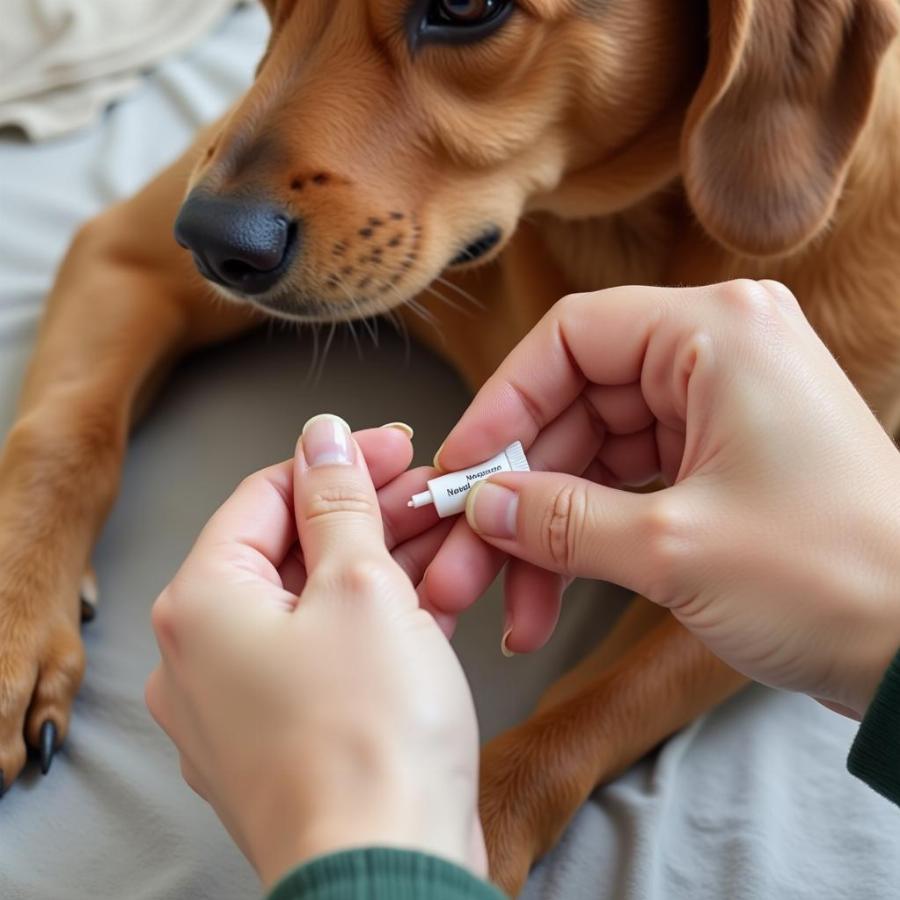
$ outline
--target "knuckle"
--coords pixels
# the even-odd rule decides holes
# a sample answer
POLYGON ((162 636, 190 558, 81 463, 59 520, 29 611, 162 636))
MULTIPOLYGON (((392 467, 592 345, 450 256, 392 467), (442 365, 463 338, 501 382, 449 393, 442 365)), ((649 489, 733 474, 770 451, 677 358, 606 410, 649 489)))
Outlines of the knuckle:
POLYGON ((799 310, 799 303, 796 297, 789 287, 777 280, 767 279, 760 282, 760 284, 770 295, 774 304, 780 308, 787 310, 799 310))
POLYGON ((644 557, 647 561, 648 591, 657 601, 669 597, 677 588, 681 574, 690 554, 690 523, 682 507, 668 497, 658 499, 648 505, 641 528, 644 557))
POLYGON ((727 301, 729 311, 743 319, 764 319, 769 317, 777 310, 777 302, 773 291, 765 283, 751 279, 745 278, 731 281, 720 286, 721 295, 727 301))
POLYGON ((576 325, 582 318, 585 310, 595 304, 598 294, 603 292, 583 293, 570 293, 561 298, 554 306, 552 314, 561 326, 576 325))
POLYGON ((544 549, 555 568, 564 573, 571 574, 574 570, 577 558, 578 550, 584 537, 588 518, 588 505, 586 490, 578 484, 566 483, 556 491, 548 505, 541 527, 541 539, 544 549))
POLYGON ((374 515, 376 511, 376 503, 370 491, 350 485, 341 485, 319 489, 309 495, 306 506, 306 519, 311 520, 330 517, 335 514, 348 513, 354 513, 364 515, 374 515))
POLYGON ((177 626, 176 620, 175 605, 172 601, 171 586, 163 590, 153 605, 151 612, 151 624, 160 646, 170 647, 174 645, 177 626))
POLYGON ((386 567, 384 561, 371 558, 363 558, 353 560, 341 566, 336 575, 335 579, 341 590, 354 596, 375 597, 379 596, 387 577, 386 567))

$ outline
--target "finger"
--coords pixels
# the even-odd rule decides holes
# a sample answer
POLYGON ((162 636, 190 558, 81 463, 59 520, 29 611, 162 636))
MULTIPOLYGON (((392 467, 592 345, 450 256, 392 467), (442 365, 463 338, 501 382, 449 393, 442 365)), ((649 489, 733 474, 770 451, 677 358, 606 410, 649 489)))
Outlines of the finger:
POLYGON ((664 426, 661 422, 656 425, 656 443, 660 464, 661 473, 667 485, 671 485, 676 482, 684 458, 686 442, 686 434, 684 429, 675 429, 664 426))
POLYGON ((603 424, 607 432, 617 435, 631 434, 645 429, 654 423, 655 417, 644 397, 641 384, 635 382, 627 385, 600 386, 589 386, 585 392, 586 400, 594 410, 596 416, 603 424))
POLYGON ((527 450, 538 434, 577 398, 588 383, 611 386, 639 383, 647 345, 665 306, 675 293, 690 293, 690 289, 681 292, 652 288, 623 287, 590 294, 574 295, 558 302, 512 352, 482 388, 439 452, 439 464, 443 470, 461 469, 496 454, 514 440, 521 439, 527 450))
POLYGON ((504 584, 505 610, 505 627, 501 646, 505 653, 529 653, 538 650, 545 645, 555 630, 561 610, 563 593, 568 583, 567 577, 518 559, 511 559, 506 566, 504 584))
MULTIPOLYGON (((474 530, 495 548, 557 573, 609 581, 639 592, 657 588, 661 578, 669 578, 672 572, 661 570, 668 566, 678 537, 666 530, 670 523, 656 522, 651 512, 660 495, 640 495, 605 487, 573 476, 550 473, 506 473, 474 487, 467 501, 467 519, 474 530), (665 545, 660 553, 660 537, 665 545)), ((652 590, 648 598, 659 601, 664 599, 653 595, 652 590)))
MULTIPOLYGON (((436 555, 424 578, 422 593, 434 608, 456 615, 467 609, 481 597, 500 572, 507 558, 489 547, 472 533, 467 523, 461 520, 436 555)), ((529 463, 535 471, 548 469, 579 474, 592 462, 603 442, 604 431, 585 404, 577 400, 536 439, 529 453, 529 463)))
POLYGON ((380 488, 388 484, 408 469, 413 457, 413 446, 411 440, 412 429, 397 423, 376 428, 357 431, 353 435, 362 452, 372 480, 376 488, 380 488))
POLYGON ((591 406, 580 398, 540 433, 533 443, 528 453, 529 463, 533 471, 549 471, 581 474, 600 451, 608 438, 603 424, 596 416, 591 406))
POLYGON ((612 473, 620 484, 632 486, 640 486, 650 483, 659 476, 661 468, 656 440, 656 429, 652 427, 641 432, 623 435, 612 435, 608 437, 598 456, 598 460, 612 473))
POLYGON ((506 559, 506 554, 477 537, 463 517, 454 521, 446 539, 434 559, 425 572, 420 588, 420 596, 432 609, 455 616, 463 612, 479 599, 498 575, 506 559))
POLYGON ((299 537, 307 572, 311 579, 320 565, 340 569, 361 559, 388 559, 380 510, 375 489, 361 453, 346 422, 338 417, 326 414, 314 417, 304 427, 294 460, 294 507, 299 537))
POLYGON ((211 518, 203 530, 183 569, 189 571, 196 565, 212 566, 221 561, 238 562, 250 574, 280 586, 277 568, 296 539, 296 533, 292 505, 292 463, 287 461, 252 474, 243 480, 232 495, 211 518))
MULTIPOLYGON (((293 462, 288 460, 257 472, 245 479, 224 505, 216 512, 202 532, 198 543, 205 553, 217 546, 226 553, 228 547, 237 544, 253 550, 261 557, 256 562, 258 575, 274 582, 277 575, 275 569, 286 556, 297 537, 292 500, 293 482, 293 462)), ((387 484, 407 468, 412 458, 413 450, 408 433, 398 427, 387 426, 377 429, 368 429, 358 433, 357 440, 375 485, 387 484)), ((253 561, 249 554, 246 561, 253 561)))
POLYGON ((417 591, 419 598, 419 602, 420 608, 430 613, 445 636, 448 640, 452 640, 456 629, 458 618, 456 615, 448 614, 436 609, 430 605, 427 599, 422 592, 422 585, 420 585, 417 591))
POLYGON ((307 581, 307 572, 301 549, 298 542, 291 548, 278 570, 282 585, 284 590, 298 597, 302 593, 307 581))
MULTIPOLYGON (((414 585, 419 582, 426 567, 437 551, 452 522, 447 521, 445 528, 433 506, 415 510, 408 507, 409 497, 423 489, 428 478, 436 474, 434 468, 423 468, 405 472, 389 481, 377 494, 382 517, 385 544, 388 549, 401 548, 403 552, 393 554, 405 569, 408 562, 408 573, 414 585), (414 541, 420 535, 423 541, 414 541)), ((279 568, 283 588, 299 596, 306 584, 307 572, 300 544, 293 544, 279 568)))
POLYGON ((391 555, 404 571, 412 584, 417 585, 421 582, 428 567, 444 543, 454 524, 453 520, 447 519, 441 521, 428 531, 400 544, 393 548, 391 555))
POLYGON ((427 481, 438 473, 432 467, 421 467, 404 472, 378 491, 378 500, 382 516, 386 546, 390 549, 430 530, 441 521, 433 505, 413 509, 409 507, 409 501, 413 495, 425 489, 427 481))

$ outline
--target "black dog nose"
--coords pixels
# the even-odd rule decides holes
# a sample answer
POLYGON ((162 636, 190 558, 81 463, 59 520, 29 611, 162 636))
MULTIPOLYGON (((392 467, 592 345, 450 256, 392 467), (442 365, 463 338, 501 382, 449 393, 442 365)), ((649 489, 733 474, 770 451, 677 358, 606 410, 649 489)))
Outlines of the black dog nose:
POLYGON ((188 197, 181 209, 175 224, 175 235, 177 242, 192 252, 198 269, 205 278, 247 294, 262 293, 272 288, 286 272, 297 249, 299 225, 283 211, 272 205, 239 198, 220 197, 195 191, 188 197))

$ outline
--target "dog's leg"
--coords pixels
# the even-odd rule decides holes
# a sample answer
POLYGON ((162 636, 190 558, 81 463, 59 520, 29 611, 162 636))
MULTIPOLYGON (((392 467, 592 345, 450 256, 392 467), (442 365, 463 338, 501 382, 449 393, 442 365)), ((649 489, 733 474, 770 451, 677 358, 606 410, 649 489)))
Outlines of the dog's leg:
POLYGON ((666 738, 740 689, 747 682, 717 659, 671 617, 650 607, 649 602, 638 598, 595 652, 546 693, 533 717, 495 739, 482 751, 481 810, 493 881, 514 897, 523 887, 533 862, 555 845, 569 821, 595 788, 622 772, 666 738))
MULTIPOLYGON (((161 376, 178 355, 196 346, 231 336, 249 324, 249 314, 235 305, 213 304, 208 290, 170 234, 197 149, 193 149, 129 202, 109 210, 80 230, 63 264, 49 301, 22 395, 18 416, 0 453, 0 793, 18 776, 26 758, 26 744, 41 751, 44 769, 67 730, 70 706, 84 671, 84 654, 79 634, 79 586, 88 568, 91 547, 116 493, 129 425, 161 376)), ((205 133, 194 147, 205 145, 205 133)))

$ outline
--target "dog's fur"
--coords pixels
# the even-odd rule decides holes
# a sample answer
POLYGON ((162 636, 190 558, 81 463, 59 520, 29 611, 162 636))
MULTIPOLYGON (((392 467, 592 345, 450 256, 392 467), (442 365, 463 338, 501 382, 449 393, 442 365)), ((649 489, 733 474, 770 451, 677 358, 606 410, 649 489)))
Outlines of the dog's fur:
MULTIPOLYGON (((261 317, 250 305, 210 303, 210 291, 172 237, 172 223, 190 184, 210 192, 273 197, 307 222, 303 250, 282 289, 256 299, 272 313, 310 319, 344 318, 396 306, 420 293, 488 225, 501 227, 504 239, 480 268, 453 268, 447 277, 485 302, 488 328, 422 295, 448 340, 437 346, 475 386, 562 294, 627 283, 698 284, 743 277, 780 279, 796 292, 807 314, 889 430, 900 426, 900 52, 896 0, 524 0, 496 35, 467 46, 407 46, 407 0, 269 0, 274 35, 254 86, 223 121, 201 133, 191 151, 131 200, 104 213, 79 231, 53 289, 20 409, 0 460, 0 767, 11 781, 47 717, 64 729, 83 669, 76 594, 95 536, 115 495, 129 425, 177 356, 251 328, 261 317)), ((482 807, 494 878, 509 891, 519 890, 535 857, 547 850, 590 791, 743 683, 667 617, 638 599, 597 653, 550 690, 533 719, 489 745, 484 755, 482 807)), ((407 317, 424 341, 434 339, 416 316, 407 317)))

